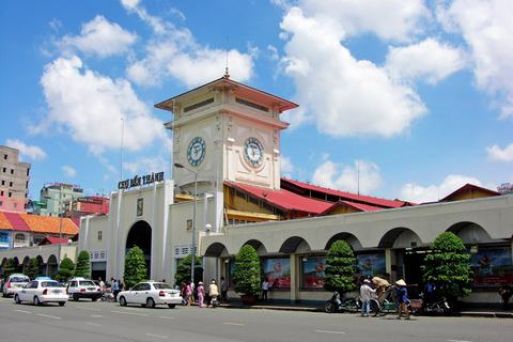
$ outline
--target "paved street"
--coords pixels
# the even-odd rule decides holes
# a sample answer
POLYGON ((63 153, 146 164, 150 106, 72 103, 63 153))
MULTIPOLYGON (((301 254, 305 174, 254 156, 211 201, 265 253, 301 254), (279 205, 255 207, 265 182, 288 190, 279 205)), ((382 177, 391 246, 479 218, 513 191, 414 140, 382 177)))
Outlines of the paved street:
POLYGON ((89 301, 68 302, 64 308, 53 305, 38 307, 30 305, 15 305, 12 299, 0 298, 0 341, 17 342, 51 342, 68 340, 73 342, 110 341, 301 341, 375 341, 378 337, 380 342, 395 341, 399 342, 424 341, 457 342, 461 341, 476 342, 510 342, 513 329, 513 319, 503 319, 444 317, 419 317, 409 321, 397 320, 391 315, 379 318, 362 318, 354 314, 334 314, 264 310, 230 309, 201 309, 194 307, 186 307, 149 309, 138 307, 121 307, 115 303, 93 303, 89 301))

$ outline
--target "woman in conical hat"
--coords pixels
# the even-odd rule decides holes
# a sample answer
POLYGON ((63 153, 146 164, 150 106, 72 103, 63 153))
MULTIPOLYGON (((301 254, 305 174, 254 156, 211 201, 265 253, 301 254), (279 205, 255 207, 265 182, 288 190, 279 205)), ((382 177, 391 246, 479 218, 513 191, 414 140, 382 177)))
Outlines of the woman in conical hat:
POLYGON ((407 289, 405 281, 402 279, 399 280, 395 282, 396 287, 397 285, 396 294, 397 300, 399 304, 399 308, 398 317, 397 317, 399 320, 404 312, 406 319, 410 319, 409 314, 410 316, 407 306, 410 302, 408 298, 407 289))
POLYGON ((397 281, 394 283, 398 286, 404 287, 407 286, 407 285, 403 279, 401 279, 397 281))

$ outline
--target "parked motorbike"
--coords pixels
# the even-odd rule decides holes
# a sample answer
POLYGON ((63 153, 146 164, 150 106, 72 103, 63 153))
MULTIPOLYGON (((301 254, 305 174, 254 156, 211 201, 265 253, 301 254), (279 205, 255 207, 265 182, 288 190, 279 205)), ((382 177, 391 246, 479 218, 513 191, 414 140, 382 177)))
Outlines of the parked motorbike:
POLYGON ((332 295, 330 299, 326 302, 324 308, 325 312, 330 313, 350 311, 355 312, 361 309, 361 303, 359 298, 349 298, 341 299, 339 292, 335 291, 332 295))
MULTIPOLYGON (((447 314, 451 312, 451 308, 446 298, 444 297, 440 297, 440 298, 425 300, 423 301, 422 312, 425 314, 447 314)), ((422 293, 420 297, 424 297, 422 293)))

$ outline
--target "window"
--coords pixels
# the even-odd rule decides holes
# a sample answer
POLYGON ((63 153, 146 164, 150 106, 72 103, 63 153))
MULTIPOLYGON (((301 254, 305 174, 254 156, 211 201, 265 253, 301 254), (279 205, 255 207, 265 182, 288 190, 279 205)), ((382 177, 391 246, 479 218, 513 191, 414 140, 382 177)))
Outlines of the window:
POLYGON ((3 201, 0 201, 0 208, 3 204, 3 201))
POLYGON ((6 171, 6 168, 5 167, 2 169, 3 173, 7 172, 6 171))
POLYGON ((26 182, 26 189, 28 189, 28 186, 29 182, 27 180, 26 182))
POLYGON ((15 235, 15 243, 21 243, 25 242, 25 235, 23 234, 19 234, 19 233, 15 235))
POLYGON ((103 236, 102 231, 98 231, 97 234, 98 241, 102 241, 102 234, 103 236))
POLYGON ((4 191, 0 191, 0 196, 4 196, 4 191))
POLYGON ((13 186, 13 182, 11 182, 13 181, 9 182, 9 187, 12 187, 13 186))
POLYGON ((12 197, 12 193, 10 191, 8 194, 8 197, 12 197))
POLYGON ((8 159, 8 155, 6 154, 4 154, 4 160, 7 160, 8 159))
POLYGON ((5 180, 2 180, 1 183, 3 185, 5 185, 5 180))
POLYGON ((14 169, 11 169, 11 172, 9 173, 14 174, 14 169))
POLYGON ((187 219, 186 224, 186 230, 188 231, 192 231, 192 219, 187 219))
POLYGON ((27 168, 27 174, 26 172, 27 176, 29 176, 30 170, 30 168, 27 168))

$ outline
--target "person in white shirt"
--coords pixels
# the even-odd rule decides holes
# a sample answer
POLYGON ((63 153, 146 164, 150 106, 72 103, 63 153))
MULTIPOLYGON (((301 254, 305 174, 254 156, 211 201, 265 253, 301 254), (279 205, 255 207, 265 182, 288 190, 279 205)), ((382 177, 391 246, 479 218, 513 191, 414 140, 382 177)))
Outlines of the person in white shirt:
POLYGON ((266 277, 262 283, 261 290, 262 288, 262 299, 265 301, 267 301, 267 296, 269 288, 269 283, 267 279, 266 277))
POLYGON ((367 317, 369 316, 370 306, 370 301, 375 293, 376 291, 369 285, 371 284, 370 280, 366 279, 365 279, 361 287, 360 288, 360 298, 362 302, 362 317, 367 317))

